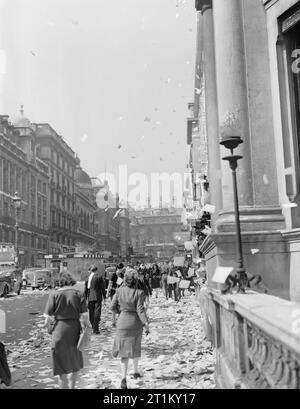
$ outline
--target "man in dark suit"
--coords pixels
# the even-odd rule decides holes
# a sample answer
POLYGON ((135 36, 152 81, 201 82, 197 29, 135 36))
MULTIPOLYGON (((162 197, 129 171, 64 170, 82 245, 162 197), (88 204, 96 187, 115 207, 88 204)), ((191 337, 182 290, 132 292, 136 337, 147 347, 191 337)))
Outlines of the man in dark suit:
POLYGON ((89 270, 90 274, 87 281, 85 283, 85 293, 87 301, 88 301, 89 317, 93 330, 94 334, 99 334, 99 325, 101 317, 101 313, 102 301, 106 296, 105 286, 105 282, 102 276, 97 272, 98 268, 95 266, 91 266, 89 270))

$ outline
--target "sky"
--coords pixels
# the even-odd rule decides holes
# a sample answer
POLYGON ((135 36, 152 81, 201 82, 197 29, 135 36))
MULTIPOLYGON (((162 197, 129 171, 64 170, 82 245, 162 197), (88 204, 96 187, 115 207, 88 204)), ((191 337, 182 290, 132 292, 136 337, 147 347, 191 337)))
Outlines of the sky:
POLYGON ((5 59, 1 66, 3 80, 1 110, 13 120, 19 116, 20 105, 24 104, 24 113, 32 122, 41 123, 47 122, 57 131, 80 157, 82 168, 91 176, 97 176, 105 172, 118 175, 119 164, 127 166, 129 175, 135 172, 143 172, 149 177, 152 172, 187 173, 186 119, 188 115, 187 103, 193 101, 196 39, 196 14, 193 0, 0 0, 1 54, 5 59))

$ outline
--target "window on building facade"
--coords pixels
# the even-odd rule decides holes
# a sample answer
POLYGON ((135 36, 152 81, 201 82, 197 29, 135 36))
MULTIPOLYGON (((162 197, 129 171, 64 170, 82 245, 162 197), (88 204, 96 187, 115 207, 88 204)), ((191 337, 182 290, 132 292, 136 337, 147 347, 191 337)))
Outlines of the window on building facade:
POLYGON ((41 228, 42 228, 42 223, 41 225, 42 221, 41 216, 42 215, 38 214, 38 227, 41 228))
POLYGON ((9 181, 8 174, 8 163, 5 159, 3 162, 3 189, 5 193, 8 193, 8 185, 9 181))
POLYGON ((4 203, 3 207, 4 215, 4 216, 8 216, 9 214, 9 209, 8 204, 5 200, 4 203))
MULTIPOLYGON (((281 33, 279 37, 279 47, 283 44, 283 49, 280 48, 284 61, 283 68, 280 64, 282 64, 281 60, 279 66, 279 79, 282 91, 281 93, 283 134, 283 138, 284 148, 286 153, 285 166, 288 167, 294 162, 296 167, 295 171, 298 176, 298 181, 300 174, 300 8, 298 4, 298 8, 293 8, 280 19, 280 27, 281 33), (290 141, 290 131, 293 141, 290 141), (290 158, 294 155, 294 160, 290 158)), ((286 176, 287 184, 287 194, 293 201, 299 190, 295 191, 291 176, 286 176)), ((295 219, 293 223, 299 224, 300 220, 297 222, 295 219)))

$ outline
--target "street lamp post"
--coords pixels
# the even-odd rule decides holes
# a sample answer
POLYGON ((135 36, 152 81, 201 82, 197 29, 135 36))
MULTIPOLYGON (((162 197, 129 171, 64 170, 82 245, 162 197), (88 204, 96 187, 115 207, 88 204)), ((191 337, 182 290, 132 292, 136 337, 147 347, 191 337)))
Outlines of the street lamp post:
POLYGON ((12 200, 13 200, 15 209, 15 244, 16 260, 15 258, 16 269, 20 268, 19 267, 19 258, 18 239, 18 234, 19 226, 18 221, 19 223, 19 217, 21 206, 21 199, 18 195, 18 192, 15 192, 15 194, 12 200))
POLYGON ((248 279, 246 271, 244 267, 241 235, 240 220, 239 207, 238 196, 237 183, 236 172, 238 160, 244 158, 239 155, 234 155, 233 150, 239 146, 244 141, 238 136, 230 136, 232 137, 225 138, 219 143, 231 151, 231 155, 224 157, 221 159, 228 161, 230 168, 232 172, 234 203, 235 220, 236 232, 236 246, 237 268, 236 270, 237 274, 237 279, 238 291, 245 292, 245 290, 248 286, 248 279))

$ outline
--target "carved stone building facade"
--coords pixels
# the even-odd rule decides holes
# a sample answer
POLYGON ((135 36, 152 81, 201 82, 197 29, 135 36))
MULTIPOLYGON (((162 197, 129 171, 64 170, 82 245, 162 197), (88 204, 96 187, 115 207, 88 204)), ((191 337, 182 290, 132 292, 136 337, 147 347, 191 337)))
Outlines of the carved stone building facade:
POLYGON ((76 207, 76 187, 75 174, 76 166, 79 165, 79 159, 70 147, 66 143, 63 139, 48 123, 43 124, 36 124, 37 143, 39 144, 39 155, 42 160, 46 162, 49 168, 50 176, 49 192, 50 202, 50 244, 49 253, 60 253, 62 245, 71 246, 75 246, 77 234, 76 207))
POLYGON ((201 52, 205 89, 206 119, 208 151, 208 171, 210 202, 217 207, 212 219, 212 232, 202 244, 201 248, 206 260, 208 288, 199 295, 204 310, 207 335, 212 338, 216 349, 216 372, 218 385, 222 388, 300 388, 300 341, 299 318, 300 286, 299 264, 300 260, 300 166, 299 158, 300 146, 300 0, 196 0, 199 30, 202 34, 201 52), (230 153, 219 143, 233 136, 242 137, 243 143, 233 152, 242 157, 238 161, 237 176, 244 263, 247 273, 261 275, 270 295, 262 294, 248 290, 244 293, 221 294, 222 285, 214 282, 213 277, 217 267, 231 267, 236 273, 236 233, 232 178, 228 162, 221 159, 230 153))
POLYGON ((95 240, 95 224, 97 205, 91 180, 87 173, 78 165, 75 171, 75 189, 76 199, 75 197, 76 205, 76 231, 75 248, 77 252, 87 251, 91 252, 97 250, 95 240))
POLYGON ((19 216, 18 247, 20 253, 19 262, 21 267, 36 265, 48 251, 49 245, 49 238, 48 233, 50 225, 49 214, 49 169, 46 163, 38 157, 38 145, 36 128, 23 114, 23 109, 20 116, 13 124, 9 121, 9 117, 4 115, 0 116, 0 242, 7 242, 15 244, 15 228, 16 218, 13 200, 12 200, 16 191, 22 202, 19 216))
POLYGON ((200 48, 205 91, 209 192, 210 202, 217 207, 212 222, 212 233, 203 244, 201 251, 206 255, 209 281, 218 265, 235 265, 235 226, 232 175, 227 161, 221 160, 230 153, 218 142, 231 136, 240 136, 244 142, 234 151, 243 158, 238 161, 237 177, 244 256, 246 269, 253 274, 262 274, 265 283, 272 293, 288 299, 300 300, 300 276, 295 266, 300 259, 299 212, 300 199, 299 186, 299 65, 296 58, 299 41, 299 14, 300 2, 296 0, 281 1, 251 0, 198 0, 196 4, 199 30, 202 38, 200 48), (251 250, 259 249, 254 258, 251 250))

